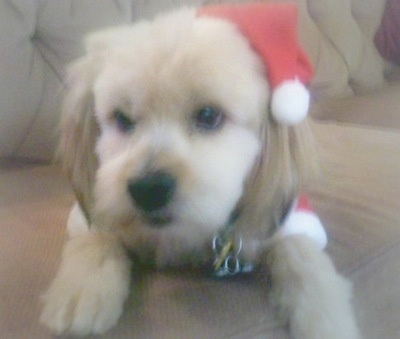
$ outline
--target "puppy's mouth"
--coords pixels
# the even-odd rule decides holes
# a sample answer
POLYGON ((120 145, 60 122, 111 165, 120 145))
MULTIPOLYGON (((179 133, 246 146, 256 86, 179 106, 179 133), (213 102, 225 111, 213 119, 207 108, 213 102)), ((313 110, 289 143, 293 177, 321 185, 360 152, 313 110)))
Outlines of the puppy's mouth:
POLYGON ((167 226, 172 223, 174 219, 173 215, 170 211, 166 210, 162 210, 158 211, 154 211, 145 213, 141 213, 142 216, 148 224, 148 225, 152 227, 161 228, 165 226, 167 226))

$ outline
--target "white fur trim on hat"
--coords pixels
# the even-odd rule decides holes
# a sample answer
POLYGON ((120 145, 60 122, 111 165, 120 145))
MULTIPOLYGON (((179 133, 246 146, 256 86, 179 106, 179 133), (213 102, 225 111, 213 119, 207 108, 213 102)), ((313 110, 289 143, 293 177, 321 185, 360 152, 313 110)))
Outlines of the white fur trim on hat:
POLYGON ((317 215, 311 212, 301 210, 290 213, 278 233, 279 236, 284 237, 294 235, 302 234, 307 236, 311 238, 318 245, 320 249, 324 249, 327 244, 327 236, 324 228, 320 220, 317 215))
POLYGON ((73 237, 83 234, 89 231, 89 226, 83 213, 78 203, 75 203, 72 209, 71 209, 67 223, 67 228, 68 236, 72 238, 73 237))
POLYGON ((271 107, 272 114, 276 121, 284 125, 291 126, 301 122, 307 116, 309 108, 310 98, 309 92, 302 82, 297 79, 293 80, 287 80, 278 85, 272 92, 271 107))

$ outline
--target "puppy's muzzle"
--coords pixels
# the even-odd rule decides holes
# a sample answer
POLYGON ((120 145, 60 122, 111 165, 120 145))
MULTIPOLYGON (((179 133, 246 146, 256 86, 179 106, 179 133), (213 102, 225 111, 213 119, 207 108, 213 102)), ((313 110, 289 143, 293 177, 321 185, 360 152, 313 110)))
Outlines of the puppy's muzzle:
POLYGON ((171 221, 172 216, 168 211, 168 207, 175 193, 177 184, 175 177, 168 173, 164 172, 154 172, 137 179, 131 180, 128 183, 128 191, 135 205, 141 213, 143 215, 153 224, 164 224, 171 221))

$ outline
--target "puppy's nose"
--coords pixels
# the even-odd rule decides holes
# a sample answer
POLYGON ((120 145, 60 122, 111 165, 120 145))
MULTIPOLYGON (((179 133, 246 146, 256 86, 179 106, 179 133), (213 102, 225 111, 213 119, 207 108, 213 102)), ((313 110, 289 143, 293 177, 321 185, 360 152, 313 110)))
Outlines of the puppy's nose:
POLYGON ((128 186, 128 191, 136 206, 144 212, 149 213, 159 211, 168 205, 174 195, 176 188, 176 179, 171 175, 164 172, 154 172, 138 179, 129 181, 128 186))

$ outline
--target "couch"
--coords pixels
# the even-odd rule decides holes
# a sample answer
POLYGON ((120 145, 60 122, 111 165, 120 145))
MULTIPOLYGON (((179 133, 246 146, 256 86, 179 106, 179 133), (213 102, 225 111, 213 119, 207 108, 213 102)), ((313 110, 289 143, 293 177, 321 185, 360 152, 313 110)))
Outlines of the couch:
MULTIPOLYGON (((325 224, 329 239, 328 251, 340 272, 352 281, 354 290, 354 303, 358 321, 364 337, 368 339, 396 339, 400 335, 400 82, 396 76, 398 68, 384 61, 374 44, 375 34, 383 22, 386 0, 298 0, 300 11, 299 36, 315 67, 315 78, 311 87, 314 102, 311 112, 321 166, 321 174, 310 187, 311 202, 325 224)), ((130 22, 180 4, 199 4, 212 1, 158 0, 62 0, 56 1, 0 0, 0 314, 0 338, 53 338, 50 332, 39 324, 40 296, 54 276, 66 237, 65 225, 74 199, 71 188, 53 161, 59 115, 60 95, 65 67, 70 61, 82 53, 82 36, 101 27, 130 22)), ((288 338, 287 330, 280 322, 270 305, 264 281, 244 277, 227 281, 219 281, 191 272, 144 272, 138 282, 139 288, 128 301, 124 315, 118 325, 103 338, 288 338)))

